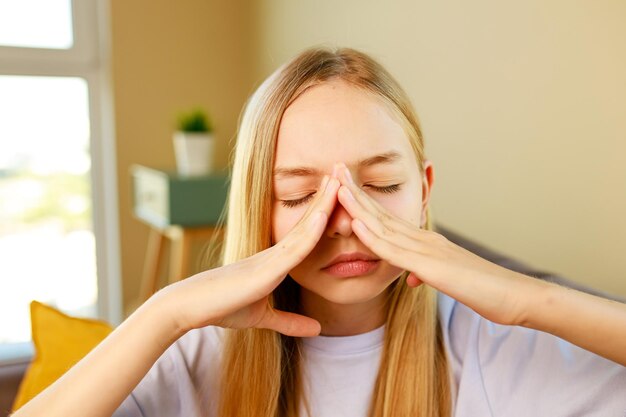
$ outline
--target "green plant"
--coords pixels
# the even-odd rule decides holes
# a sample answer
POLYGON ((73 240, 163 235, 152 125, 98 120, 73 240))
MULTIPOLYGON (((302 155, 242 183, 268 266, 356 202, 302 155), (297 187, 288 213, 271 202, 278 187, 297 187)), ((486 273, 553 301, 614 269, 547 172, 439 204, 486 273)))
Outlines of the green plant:
POLYGON ((186 132, 202 132, 211 133, 213 129, 212 123, 204 110, 197 108, 185 113, 181 113, 178 118, 177 127, 179 131, 186 132))

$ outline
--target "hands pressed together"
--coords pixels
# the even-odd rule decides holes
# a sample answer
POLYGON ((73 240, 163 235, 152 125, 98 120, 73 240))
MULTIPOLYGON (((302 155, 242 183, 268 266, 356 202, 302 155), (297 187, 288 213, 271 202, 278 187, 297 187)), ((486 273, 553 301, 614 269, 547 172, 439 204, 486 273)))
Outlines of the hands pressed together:
POLYGON ((552 333, 582 347, 620 363, 626 364, 626 305, 561 287, 505 268, 484 259, 450 241, 437 232, 425 230, 392 214, 354 183, 345 164, 337 164, 332 176, 325 176, 307 210, 295 227, 275 245, 241 261, 218 268, 202 272, 165 288, 158 293, 165 300, 177 328, 184 331, 211 325, 233 328, 268 328, 290 336, 305 337, 318 335, 321 329, 320 323, 310 317, 274 309, 268 302, 269 296, 295 266, 302 262, 315 247, 326 227, 327 222, 336 204, 341 204, 352 218, 352 229, 361 242, 380 258, 397 267, 409 271, 407 285, 414 287, 426 284, 466 305, 488 320, 499 324, 525 326, 552 333), (610 347, 597 337, 600 330, 617 343, 610 347), (615 334, 615 325, 623 329, 615 334))

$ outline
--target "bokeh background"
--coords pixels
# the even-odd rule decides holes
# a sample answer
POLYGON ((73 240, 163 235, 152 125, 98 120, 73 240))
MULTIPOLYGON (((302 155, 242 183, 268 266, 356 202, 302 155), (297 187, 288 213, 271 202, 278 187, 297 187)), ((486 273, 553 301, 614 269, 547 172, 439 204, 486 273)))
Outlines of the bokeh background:
POLYGON ((117 161, 123 297, 127 308, 138 295, 149 229, 132 216, 130 165, 137 164, 174 169, 172 114, 191 105, 205 106, 216 124, 218 167, 227 167, 238 118, 246 98, 276 67, 311 45, 348 46, 367 52, 382 63, 406 89, 419 115, 426 138, 426 152, 436 168, 432 200, 435 221, 489 247, 540 268, 617 295, 626 295, 626 2, 603 0, 593 2, 553 1, 500 2, 495 0, 457 1, 306 1, 268 0, 232 2, 201 0, 167 1, 161 0, 110 0, 112 75, 117 161))

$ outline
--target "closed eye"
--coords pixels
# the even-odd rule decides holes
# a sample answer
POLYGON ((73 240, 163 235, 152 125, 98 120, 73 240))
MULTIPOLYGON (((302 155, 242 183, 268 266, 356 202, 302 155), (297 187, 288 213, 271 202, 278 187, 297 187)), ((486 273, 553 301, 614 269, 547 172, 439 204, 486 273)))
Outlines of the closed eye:
MULTIPOLYGON (((302 198, 293 200, 281 200, 282 205, 287 208, 293 208, 306 203, 316 194, 312 193, 307 195, 302 198)), ((379 187, 371 185, 364 185, 364 186, 372 189, 377 192, 390 194, 396 192, 400 190, 400 184, 395 184, 387 186, 379 187)))

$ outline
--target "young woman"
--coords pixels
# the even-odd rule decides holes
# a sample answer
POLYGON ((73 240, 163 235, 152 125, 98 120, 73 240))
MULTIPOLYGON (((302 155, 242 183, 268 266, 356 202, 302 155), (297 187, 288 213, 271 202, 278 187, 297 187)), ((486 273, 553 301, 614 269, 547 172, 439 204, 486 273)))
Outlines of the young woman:
POLYGON ((218 416, 222 417, 329 416, 466 416, 623 416, 626 409, 626 305, 565 288, 500 267, 460 247, 433 231, 428 204, 434 181, 433 163, 426 159, 419 122, 406 95, 389 73, 368 56, 352 49, 308 49, 274 72, 249 99, 240 123, 234 159, 223 253, 223 266, 194 275, 155 294, 69 372, 17 412, 14 416, 218 416))

